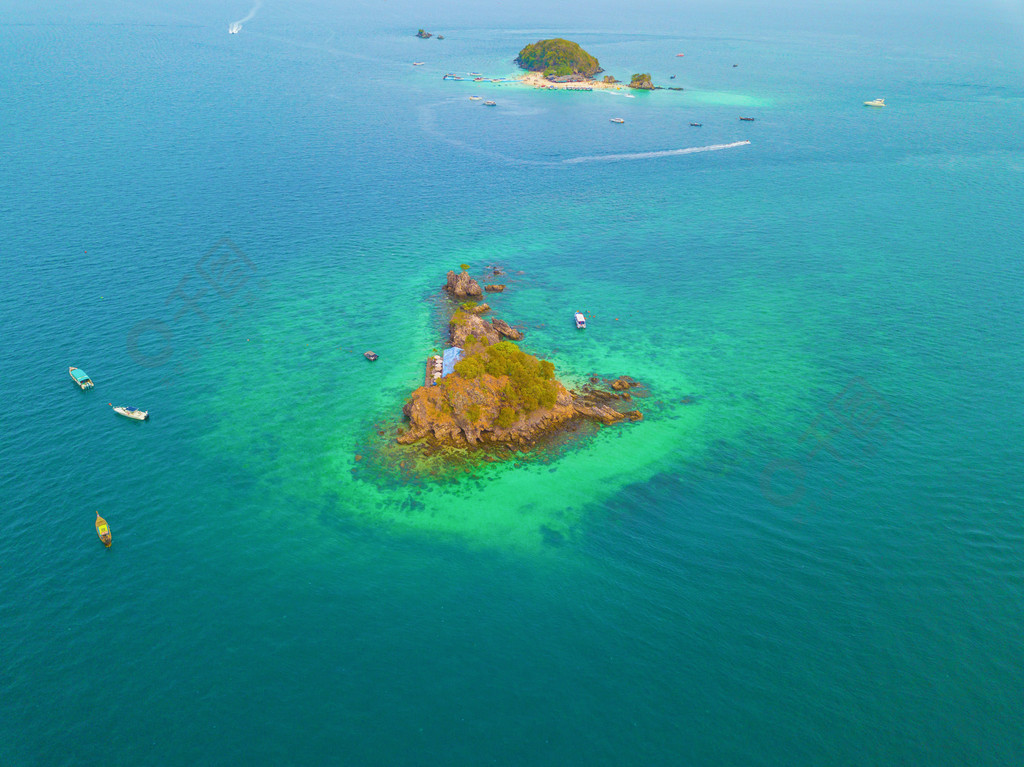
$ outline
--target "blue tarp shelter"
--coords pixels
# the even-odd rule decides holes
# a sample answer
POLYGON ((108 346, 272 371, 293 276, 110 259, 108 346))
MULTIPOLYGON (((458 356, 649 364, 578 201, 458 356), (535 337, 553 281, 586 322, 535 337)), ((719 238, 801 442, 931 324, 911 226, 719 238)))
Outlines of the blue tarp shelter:
POLYGON ((459 347, 449 347, 443 351, 442 366, 442 377, 447 376, 453 372, 455 364, 463 358, 463 349, 459 347))

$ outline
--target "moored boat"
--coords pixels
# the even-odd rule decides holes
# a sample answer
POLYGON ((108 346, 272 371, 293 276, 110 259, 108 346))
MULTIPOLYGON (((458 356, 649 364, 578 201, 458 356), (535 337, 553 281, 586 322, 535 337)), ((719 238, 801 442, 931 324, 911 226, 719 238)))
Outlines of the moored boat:
POLYGON ((379 355, 372 351, 364 352, 364 357, 370 361, 374 361, 378 359, 379 355))
POLYGON ((484 105, 487 106, 496 106, 496 102, 492 101, 484 101, 484 105))
POLYGON ((480 100, 483 98, 479 96, 470 96, 469 99, 472 100, 480 100))
POLYGON ((580 312, 576 311, 574 317, 576 328, 581 329, 586 329, 586 321, 584 315, 580 312))
POLYGON ((692 127, 702 127, 702 124, 700 123, 691 122, 690 125, 692 127))
POLYGON ((114 412, 123 416, 136 420, 148 420, 148 411, 144 411, 133 407, 123 406, 113 406, 112 403, 107 403, 113 408, 114 412))
POLYGON ((69 373, 73 381, 83 390, 89 388, 93 388, 94 384, 90 377, 83 371, 75 367, 69 367, 69 373))
POLYGON ((740 117, 739 120, 742 121, 755 121, 756 118, 750 117, 740 117))
POLYGON ((108 525, 105 519, 100 516, 98 512, 96 512, 95 528, 98 536, 105 546, 110 548, 112 541, 112 536, 108 525))
POLYGON ((870 101, 865 101, 864 104, 865 106, 874 107, 884 107, 885 103, 884 98, 877 98, 870 101))

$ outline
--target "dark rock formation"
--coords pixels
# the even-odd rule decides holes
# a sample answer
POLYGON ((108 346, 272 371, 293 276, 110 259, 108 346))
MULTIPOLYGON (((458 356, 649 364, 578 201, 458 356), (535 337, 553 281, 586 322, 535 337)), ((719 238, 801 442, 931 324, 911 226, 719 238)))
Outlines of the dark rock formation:
POLYGON ((611 388, 617 391, 627 390, 633 387, 640 386, 640 384, 627 376, 622 376, 611 382, 611 388))
POLYGON ((447 282, 445 288, 450 294, 456 297, 481 296, 482 292, 478 283, 470 277, 467 272, 456 273, 454 270, 450 270, 447 275, 447 282))
POLYGON ((457 311, 453 316, 450 322, 450 338, 452 345, 464 348, 468 345, 468 339, 471 335, 477 341, 487 346, 501 341, 499 333, 488 322, 478 315, 457 311))
POLYGON ((421 28, 416 34, 416 36, 423 39, 427 39, 433 36, 432 33, 426 32, 421 28))
POLYGON ((631 411, 627 411, 624 415, 629 418, 630 421, 634 422, 639 421, 643 419, 643 415, 641 411, 637 410, 633 410, 631 411))
POLYGON ((580 416, 596 420, 607 425, 623 420, 626 417, 621 413, 606 405, 592 404, 585 400, 573 399, 573 406, 576 413, 580 416))
POLYGON ((513 328, 506 321, 496 318, 491 318, 491 324, 495 331, 502 336, 515 341, 521 340, 523 337, 523 333, 513 328))
POLYGON ((485 285, 484 288, 487 292, 503 292, 506 286, 503 284, 493 284, 491 285, 485 285))

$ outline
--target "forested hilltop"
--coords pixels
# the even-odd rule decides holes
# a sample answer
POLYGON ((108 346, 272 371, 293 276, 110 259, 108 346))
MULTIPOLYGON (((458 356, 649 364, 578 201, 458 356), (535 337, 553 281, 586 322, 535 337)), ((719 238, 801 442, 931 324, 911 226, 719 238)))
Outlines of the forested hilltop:
POLYGON ((515 60, 520 67, 528 70, 542 72, 545 77, 553 77, 574 75, 582 75, 588 78, 601 71, 598 60, 580 47, 577 43, 561 38, 542 40, 523 48, 515 60))

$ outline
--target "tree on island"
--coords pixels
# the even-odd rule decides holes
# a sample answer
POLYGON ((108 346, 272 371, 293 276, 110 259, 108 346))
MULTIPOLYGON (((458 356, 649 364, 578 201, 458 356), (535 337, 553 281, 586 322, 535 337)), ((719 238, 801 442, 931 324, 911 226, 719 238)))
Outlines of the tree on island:
POLYGON ((654 89, 650 73, 634 73, 631 77, 629 88, 646 89, 654 89))
POLYGON ((574 42, 560 38, 541 40, 539 42, 528 45, 521 50, 515 61, 522 69, 542 72, 545 77, 580 75, 588 78, 601 71, 598 60, 574 42))

